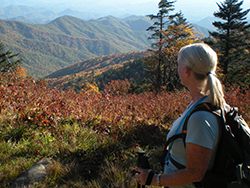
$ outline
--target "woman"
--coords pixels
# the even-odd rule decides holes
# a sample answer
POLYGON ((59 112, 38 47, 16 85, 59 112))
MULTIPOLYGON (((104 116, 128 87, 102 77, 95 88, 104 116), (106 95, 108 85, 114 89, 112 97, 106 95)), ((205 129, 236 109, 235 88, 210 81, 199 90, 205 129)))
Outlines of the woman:
MULTIPOLYGON (((153 174, 150 169, 147 170, 139 168, 135 168, 138 172, 135 176, 140 184, 145 185, 148 178, 151 182, 150 184, 154 186, 177 187, 195 187, 194 182, 200 182, 203 178, 207 170, 212 168, 216 150, 220 134, 219 129, 219 118, 209 112, 203 111, 197 111, 191 115, 188 121, 187 125, 186 148, 184 145, 182 139, 177 139, 173 142, 170 153, 172 159, 185 167, 186 168, 179 170, 168 158, 165 164, 164 170, 164 174, 153 174)), ((174 135, 179 133, 182 131, 181 127, 186 117, 197 103, 210 102, 213 106, 222 107, 224 102, 224 95, 222 90, 222 86, 215 73, 217 65, 217 54, 207 44, 199 43, 184 46, 179 52, 177 62, 178 60, 178 71, 182 84, 189 89, 192 101, 183 113, 174 123, 167 137, 167 139, 174 135)))

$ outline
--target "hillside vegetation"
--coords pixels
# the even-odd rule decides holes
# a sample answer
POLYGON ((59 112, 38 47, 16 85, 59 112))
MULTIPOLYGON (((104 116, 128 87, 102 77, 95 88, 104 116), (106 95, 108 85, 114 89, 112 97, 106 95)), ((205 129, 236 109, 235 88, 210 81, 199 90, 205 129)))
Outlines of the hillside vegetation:
MULTIPOLYGON (((9 187, 14 180, 28 168, 44 157, 49 157, 53 159, 54 163, 46 179, 39 183, 38 187, 90 187, 94 188, 105 187, 119 187, 134 188, 136 184, 132 172, 132 167, 136 166, 137 157, 136 152, 143 149, 151 156, 150 163, 155 172, 160 172, 158 161, 162 150, 167 132, 172 123, 180 115, 191 100, 190 94, 186 90, 171 92, 162 91, 157 94, 152 92, 147 92, 140 94, 129 94, 125 92, 116 94, 107 89, 102 92, 83 91, 77 94, 71 90, 61 91, 47 87, 44 81, 35 81, 31 77, 22 78, 15 76, 0 76, 0 102, 1 106, 0 121, 0 187, 9 187)), ((230 88, 226 93, 225 98, 230 105, 239 107, 241 113, 248 123, 250 123, 249 90, 230 88)), ((120 81, 115 85, 111 85, 112 90, 124 84, 120 81)))
MULTIPOLYGON (((22 66, 27 69, 27 73, 36 78, 39 77, 43 77, 66 66, 97 56, 119 53, 145 50, 149 44, 147 40, 148 34, 144 31, 134 31, 129 28, 129 25, 122 27, 115 24, 103 25, 98 23, 83 21, 83 20, 68 16, 63 16, 47 24, 26 24, 21 22, 0 20, 0 37, 5 47, 16 53, 20 53, 20 57, 23 58, 23 62, 22 66)), ((120 22, 118 18, 116 22, 120 22)))
POLYGON ((96 57, 79 62, 61 69, 47 76, 46 78, 52 86, 56 86, 58 88, 64 89, 68 88, 75 89, 78 91, 85 87, 86 82, 92 83, 94 82, 99 83, 98 86, 99 88, 103 88, 103 84, 106 84, 112 80, 117 80, 121 79, 122 80, 134 78, 137 81, 141 81, 145 78, 147 78, 146 73, 144 70, 145 66, 142 59, 138 64, 134 60, 145 57, 149 55, 147 52, 129 52, 127 53, 122 53, 96 57), (140 72, 140 74, 137 73, 140 72))

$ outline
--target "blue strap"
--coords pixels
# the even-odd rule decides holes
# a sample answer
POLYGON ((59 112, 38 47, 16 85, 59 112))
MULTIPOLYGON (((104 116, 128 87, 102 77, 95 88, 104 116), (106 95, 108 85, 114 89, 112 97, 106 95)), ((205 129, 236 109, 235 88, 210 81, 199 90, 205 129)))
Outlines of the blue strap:
MULTIPOLYGON (((205 96, 203 97, 194 104, 185 115, 183 119, 182 117, 182 120, 178 128, 175 133, 175 135, 178 133, 184 122, 187 117, 197 104, 199 104, 202 100, 206 98, 208 96, 205 96)), ((166 156, 165 161, 168 161, 169 159, 170 152, 172 148, 174 140, 170 145, 166 156)))

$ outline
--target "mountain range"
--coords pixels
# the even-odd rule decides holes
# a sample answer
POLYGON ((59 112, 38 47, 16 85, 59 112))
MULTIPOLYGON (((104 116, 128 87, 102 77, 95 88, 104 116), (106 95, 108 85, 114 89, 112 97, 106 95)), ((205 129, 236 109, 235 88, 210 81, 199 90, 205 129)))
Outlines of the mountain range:
MULTIPOLYGON (((0 15, 0 19, 4 19, 1 15, 10 19, 14 18, 14 7, 11 8, 13 14, 9 14, 8 10, 12 5, 18 6, 22 6, 21 11, 18 11, 19 7, 15 13, 15 17, 25 16, 26 20, 34 21, 34 17, 38 16, 43 19, 36 20, 36 23, 40 23, 45 21, 47 23, 57 18, 65 15, 69 15, 75 17, 86 20, 95 19, 112 15, 112 16, 120 18, 124 18, 133 15, 143 15, 154 14, 158 12, 158 5, 159 1, 153 0, 127 0, 123 1, 109 0, 44 0, 1 0, 0 15), (28 10, 28 13, 24 6, 27 6, 34 10, 28 10)), ((195 23, 204 18, 209 17, 213 17, 213 13, 219 9, 216 3, 220 3, 215 0, 206 1, 194 0, 190 1, 182 0, 178 0, 174 2, 175 9, 173 13, 181 11, 183 12, 185 16, 190 22, 195 23)), ((250 1, 244 1, 242 8, 246 9, 250 7, 250 1)), ((250 14, 248 14, 248 19, 250 19, 250 14)))
MULTIPOLYGON (((35 24, 45 24, 50 22, 54 20, 59 17, 65 16, 66 15, 74 17, 85 20, 89 20, 96 19, 103 17, 106 17, 104 13, 108 8, 99 11, 100 13, 99 15, 98 13, 98 9, 99 8, 95 7, 95 13, 92 12, 93 8, 88 8, 87 6, 82 10, 76 10, 76 6, 75 9, 71 8, 67 8, 63 9, 61 8, 53 9, 50 7, 33 6, 17 5, 10 5, 0 9, 0 19, 6 20, 19 21, 26 23, 35 24)), ((208 17, 196 22, 194 22, 191 24, 199 25, 203 27, 211 29, 211 23, 216 19, 211 15, 212 16, 208 17)), ((132 16, 128 14, 122 16, 118 16, 118 14, 113 13, 111 14, 115 16, 113 17, 124 18, 132 16)), ((141 8, 146 5, 145 4, 139 7, 141 7, 141 8)), ((5 4, 8 5, 7 1, 5 4)), ((108 15, 108 13, 105 14, 108 15)), ((213 26, 212 29, 214 29, 213 26)))
MULTIPOLYGON (((46 24, 30 24, 18 21, 12 21, 0 20, 0 37, 6 49, 10 49, 13 53, 19 53, 21 58, 23 58, 23 67, 26 68, 28 74, 29 74, 36 78, 40 77, 44 77, 62 68, 90 58, 105 55, 137 51, 144 51, 150 47, 151 41, 148 40, 150 33, 145 30, 153 23, 149 18, 142 16, 132 16, 122 19, 110 16, 87 21, 75 17, 67 16, 62 16, 46 24)), ((193 26, 200 32, 207 32, 207 29, 199 26, 193 26)))
MULTIPOLYGON (((134 1, 130 0, 128 1, 102 0, 52 0, 54 1, 48 0, 1 0, 1 4, 0 19, 3 19, 1 15, 9 18, 13 18, 14 9, 16 8, 15 17, 24 16, 30 20, 34 20, 35 17, 41 17, 40 21, 44 21, 50 19, 50 21, 62 16, 67 15, 75 17, 86 20, 95 19, 102 17, 111 16, 122 18, 127 17, 134 14, 139 15, 145 15, 157 12, 158 3, 150 0, 152 2, 141 0, 134 1), (12 14, 8 14, 9 12, 9 8, 12 14), (48 14, 50 17, 43 16, 48 14), (32 12, 31 7, 33 10, 32 12)), ((35 22, 40 23, 42 22, 35 22)))
MULTIPOLYGON (((142 51, 147 49, 151 42, 147 40, 149 34, 145 31, 138 31, 138 27, 134 30, 130 29, 135 27, 133 19, 121 20, 113 17, 109 17, 93 21, 86 21, 73 17, 67 16, 63 16, 47 24, 30 24, 14 21, 8 21, 0 20, 0 37, 6 49, 10 49, 14 53, 20 53, 20 57, 23 58, 23 65, 29 74, 35 77, 43 77, 55 71, 64 67, 92 57, 125 52, 138 51, 142 51)), ((142 25, 146 23, 140 18, 142 25)))

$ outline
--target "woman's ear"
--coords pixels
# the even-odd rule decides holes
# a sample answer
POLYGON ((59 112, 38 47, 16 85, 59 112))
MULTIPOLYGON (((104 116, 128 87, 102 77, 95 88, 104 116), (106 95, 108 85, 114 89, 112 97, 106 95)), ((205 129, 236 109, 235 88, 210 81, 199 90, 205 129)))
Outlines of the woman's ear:
POLYGON ((191 73, 191 71, 186 65, 184 68, 185 71, 184 71, 187 75, 188 77, 191 73))

